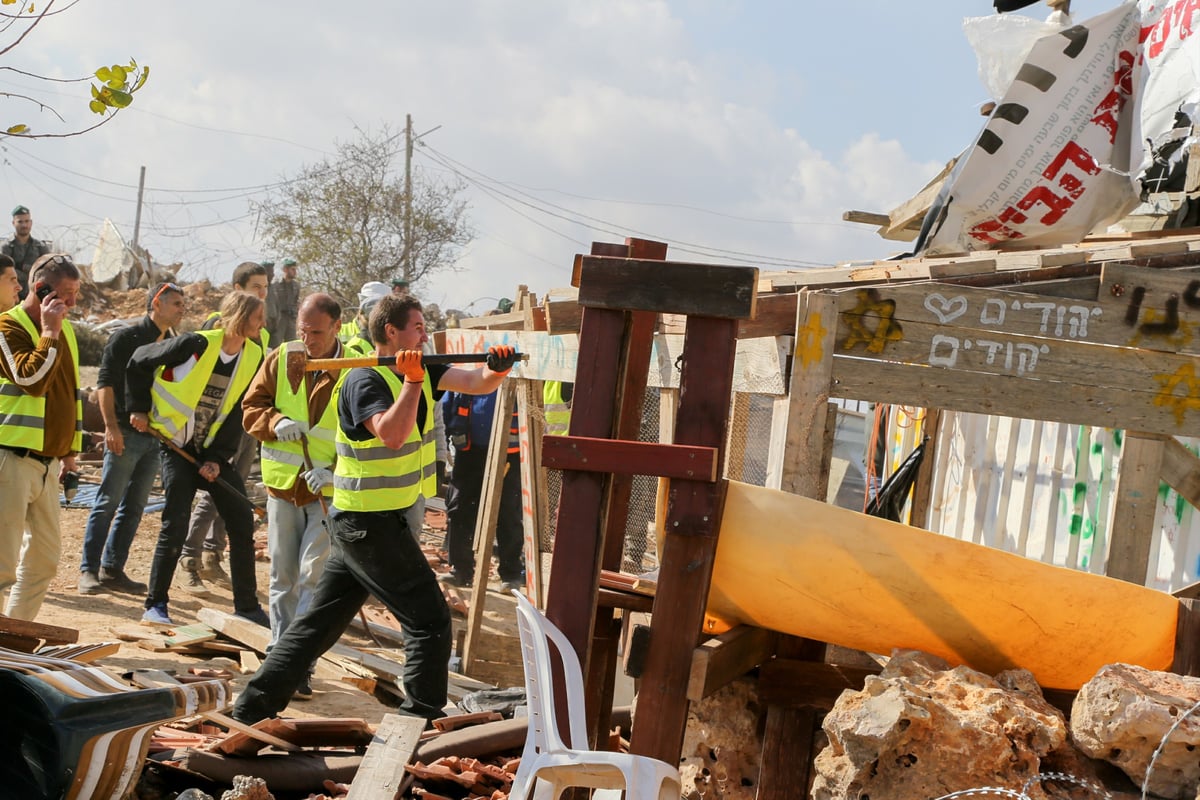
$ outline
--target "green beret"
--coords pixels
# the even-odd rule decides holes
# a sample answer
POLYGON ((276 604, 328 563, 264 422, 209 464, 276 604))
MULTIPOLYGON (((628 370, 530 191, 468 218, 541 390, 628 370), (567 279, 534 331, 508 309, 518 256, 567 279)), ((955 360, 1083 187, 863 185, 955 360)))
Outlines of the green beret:
POLYGON ((259 262, 259 265, 265 268, 270 268, 274 267, 274 262, 270 260, 264 260, 259 262))
POLYGON ((28 208, 22 205, 19 205, 12 209, 12 216, 16 216, 26 214, 31 214, 28 208))
POLYGON ((402 278, 394 278, 391 282, 392 287, 409 287, 409 280, 402 278))
POLYGON ((285 258, 282 262, 282 267, 297 266, 297 261, 291 258, 285 258))

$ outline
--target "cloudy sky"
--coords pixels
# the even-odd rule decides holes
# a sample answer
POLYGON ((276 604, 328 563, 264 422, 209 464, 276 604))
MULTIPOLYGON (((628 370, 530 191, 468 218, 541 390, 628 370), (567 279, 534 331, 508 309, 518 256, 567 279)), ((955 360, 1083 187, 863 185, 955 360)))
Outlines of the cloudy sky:
MULTIPOLYGON (((3 123, 26 122, 41 133, 90 125, 86 84, 46 84, 11 70, 69 79, 132 57, 152 67, 150 83, 114 122, 78 138, 0 141, 0 201, 32 207, 36 231, 89 263, 100 223, 107 216, 132 239, 139 166, 148 170, 139 241, 162 263, 182 262, 181 279, 225 279, 238 261, 287 255, 263 251, 248 202, 355 137, 355 128, 402 130, 406 113, 423 136, 413 166, 431 177, 464 179, 474 241, 462 253, 457 268, 415 288, 426 301, 483 312, 523 283, 536 293, 568 285, 572 256, 595 240, 618 241, 628 234, 668 241, 672 258, 780 269, 886 257, 901 248, 876 236, 873 228, 841 221, 844 210, 884 211, 909 197, 972 140, 984 121, 976 109, 988 98, 962 30, 963 17, 993 13, 990 0, 873 0, 828 4, 758 0, 468 0, 424 3, 375 0, 336 5, 308 0, 230 4, 153 0, 83 0, 46 19, 5 55, 0 92, 36 96, 66 119, 9 96, 3 123)), ((1116 0, 1075 0, 1074 17, 1081 20, 1116 6, 1116 0)), ((1 34, 7 47, 19 36, 19 22, 1 34)), ((1043 19, 1049 10, 1039 3, 1029 13, 1043 19)))

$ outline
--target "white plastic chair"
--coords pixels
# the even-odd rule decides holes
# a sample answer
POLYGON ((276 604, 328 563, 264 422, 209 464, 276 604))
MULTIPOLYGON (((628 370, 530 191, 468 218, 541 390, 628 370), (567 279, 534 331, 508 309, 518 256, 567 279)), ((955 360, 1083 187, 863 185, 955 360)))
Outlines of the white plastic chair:
POLYGON ((625 753, 588 750, 585 721, 584 690, 578 657, 564 634, 538 611, 520 591, 513 591, 517 601, 517 618, 523 654, 528 713, 528 730, 519 768, 509 794, 510 800, 528 800, 536 784, 538 800, 557 800, 563 789, 570 787, 625 790, 626 800, 677 800, 681 795, 680 776, 675 767, 653 758, 625 753), (568 701, 570 747, 562 741, 556 716, 552 661, 550 641, 557 647, 568 701))

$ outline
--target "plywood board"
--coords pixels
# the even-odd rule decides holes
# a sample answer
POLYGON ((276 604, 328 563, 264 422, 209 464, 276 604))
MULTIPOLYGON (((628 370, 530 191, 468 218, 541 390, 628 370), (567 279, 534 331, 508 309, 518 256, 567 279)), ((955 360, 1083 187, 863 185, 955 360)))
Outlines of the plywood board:
POLYGON ((1106 264, 1102 269, 1098 301, 1104 312, 1100 320, 1105 341, 1131 347, 1200 354, 1200 273, 1194 270, 1170 270, 1143 268, 1120 264, 1106 264))

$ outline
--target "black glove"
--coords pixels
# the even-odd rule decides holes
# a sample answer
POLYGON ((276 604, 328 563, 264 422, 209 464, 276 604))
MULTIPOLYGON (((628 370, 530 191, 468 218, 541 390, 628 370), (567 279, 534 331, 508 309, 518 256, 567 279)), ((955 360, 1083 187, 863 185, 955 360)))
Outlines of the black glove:
POLYGON ((488 353, 486 363, 489 369, 494 372, 500 374, 506 374, 518 360, 518 355, 515 350, 511 345, 495 345, 488 348, 488 353))

